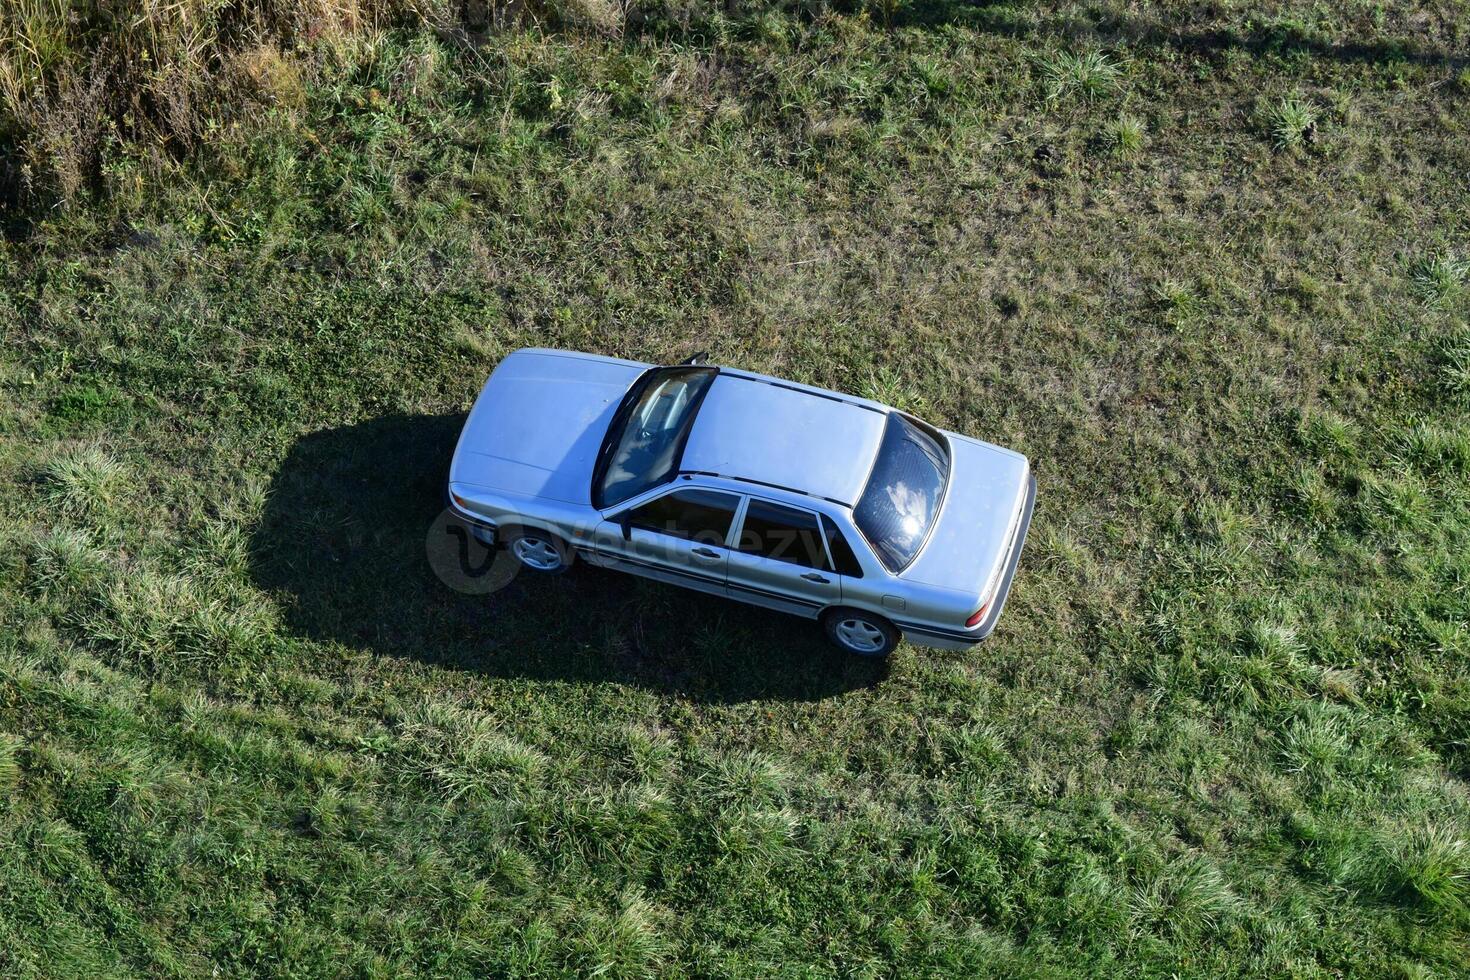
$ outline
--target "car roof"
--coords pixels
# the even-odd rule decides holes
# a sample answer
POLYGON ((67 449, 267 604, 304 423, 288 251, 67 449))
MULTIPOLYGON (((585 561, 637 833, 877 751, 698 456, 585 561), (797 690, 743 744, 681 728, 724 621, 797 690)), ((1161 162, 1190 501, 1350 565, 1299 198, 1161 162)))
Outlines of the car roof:
POLYGON ((861 493, 884 433, 887 412, 874 404, 782 381, 721 369, 704 398, 685 446, 680 469, 686 472, 702 472, 797 491, 851 506, 861 493))

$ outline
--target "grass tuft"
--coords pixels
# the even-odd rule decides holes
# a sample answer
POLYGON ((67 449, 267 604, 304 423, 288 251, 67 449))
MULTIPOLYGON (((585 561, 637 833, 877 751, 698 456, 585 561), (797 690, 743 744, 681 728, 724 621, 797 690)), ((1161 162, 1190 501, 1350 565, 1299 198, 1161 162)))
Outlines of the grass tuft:
POLYGON ((140 566, 103 584, 95 607, 84 619, 88 638, 115 648, 124 658, 151 665, 169 662, 180 664, 223 663, 259 657, 276 635, 276 617, 274 611, 245 590, 217 590, 197 577, 164 573, 140 566))
POLYGON ((1298 98, 1288 98, 1280 101, 1267 113, 1267 126, 1278 148, 1296 149, 1316 142, 1319 117, 1319 110, 1312 102, 1298 98))
POLYGON ((1284 489, 1284 511, 1306 527, 1317 529, 1323 529, 1331 526, 1337 517, 1340 497, 1329 485, 1320 468, 1314 465, 1301 465, 1288 477, 1284 489))
POLYGON ((655 779, 666 776, 676 757, 672 740, 660 731, 635 725, 624 732, 627 755, 627 763, 632 772, 641 779, 655 779))
POLYGON ((1190 284, 1171 278, 1167 278, 1153 286, 1153 297, 1166 322, 1177 330, 1182 330, 1197 320, 1203 311, 1203 304, 1196 290, 1190 284))
POLYGON ((1470 260, 1457 252, 1448 251, 1435 256, 1423 258, 1416 262, 1412 270, 1412 276, 1415 288, 1427 306, 1438 309, 1453 307, 1465 296, 1467 279, 1470 275, 1470 260))
POLYGON ((777 761, 756 751, 738 751, 719 755, 699 780, 711 800, 722 802, 740 802, 759 803, 779 801, 790 778, 790 773, 777 761))
POLYGON ((739 804, 725 808, 719 816, 715 832, 715 847, 722 858, 751 865, 768 865, 791 858, 795 851, 793 844, 799 821, 795 814, 786 809, 770 810, 739 804))
POLYGON ((1316 460, 1338 466, 1350 465, 1358 460, 1361 440, 1361 429, 1353 420, 1331 411, 1318 410, 1303 415, 1297 427, 1296 434, 1303 448, 1316 460))
POLYGON ((1076 53, 1063 51, 1041 61, 1042 76, 1047 84, 1049 98, 1054 100, 1069 94, 1075 94, 1089 100, 1097 99, 1113 91, 1119 86, 1122 76, 1122 67, 1099 50, 1076 53))
POLYGON ((479 770, 505 772, 521 778, 533 778, 542 771, 546 764, 546 759, 542 753, 517 740, 498 733, 483 733, 477 733, 461 750, 467 763, 479 770))
POLYGON ((883 402, 911 413, 923 415, 928 407, 927 398, 919 392, 914 384, 898 369, 888 364, 869 373, 859 392, 865 397, 883 402))
POLYGON ((76 590, 92 588, 100 584, 108 569, 106 556, 95 548, 92 533, 84 529, 63 528, 52 530, 35 543, 32 558, 32 567, 38 581, 45 587, 76 590))
POLYGON ((1240 899, 1229 886, 1224 875, 1216 865, 1201 856, 1179 858, 1169 864, 1146 885, 1136 889, 1131 903, 1134 919, 1149 930, 1171 936, 1194 936, 1220 929, 1241 905, 1240 899))
POLYGON ((1437 915, 1460 917, 1466 913, 1470 890, 1470 846, 1460 832, 1441 826, 1424 826, 1405 834, 1390 834, 1385 839, 1384 851, 1387 859, 1383 884, 1388 893, 1407 903, 1437 915))
POLYGON ((1349 757, 1351 746, 1349 733, 1341 713, 1321 707, 1305 708, 1289 721, 1279 737, 1281 755, 1286 771, 1302 774, 1319 786, 1330 780, 1349 757))
POLYGON ((1470 474, 1470 431, 1463 427, 1452 427, 1430 423, 1420 423, 1404 433, 1402 454, 1406 462, 1426 472, 1442 472, 1450 474, 1470 474))
POLYGON ((657 976, 661 965, 671 953, 671 945, 664 926, 668 915, 639 890, 631 890, 620 897, 618 910, 612 914, 593 912, 584 917, 585 928, 580 938, 582 950, 581 966, 586 975, 624 977, 657 976))
POLYGON ((1264 620, 1257 620, 1250 627, 1247 635, 1250 647, 1256 654, 1282 664, 1292 662, 1304 652, 1305 646, 1299 638, 1295 630, 1289 626, 1264 620))
POLYGON ((19 782, 21 768, 19 758, 19 754, 24 743, 19 737, 0 732, 0 804, 7 800, 19 782))
POLYGON ((1470 342, 1458 346, 1449 348, 1445 353, 1439 376, 1440 387, 1450 398, 1462 405, 1470 405, 1470 342))
POLYGON ((1146 128, 1144 122, 1138 117, 1121 113, 1118 117, 1106 124, 1103 130, 1103 142, 1109 153, 1117 159, 1124 160, 1133 158, 1141 152, 1146 142, 1146 128))
POLYGON ((104 513, 119 503, 128 485, 129 475, 125 466, 96 445, 89 445, 62 452, 50 461, 44 472, 47 488, 47 495, 51 502, 65 512, 72 515, 93 516, 104 513))

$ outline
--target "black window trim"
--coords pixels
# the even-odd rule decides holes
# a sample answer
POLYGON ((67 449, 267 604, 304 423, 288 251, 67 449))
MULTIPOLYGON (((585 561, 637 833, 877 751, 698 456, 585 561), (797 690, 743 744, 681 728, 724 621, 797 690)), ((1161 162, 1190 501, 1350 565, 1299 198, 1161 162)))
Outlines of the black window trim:
POLYGON ((822 542, 827 567, 815 570, 837 574, 825 533, 822 530, 822 523, 826 516, 821 511, 777 499, 750 494, 743 494, 744 499, 737 514, 737 520, 733 523, 727 545, 730 550, 760 558, 808 568, 813 566, 803 566, 765 555, 741 550, 739 546, 750 503, 756 501, 808 514, 816 519, 818 536, 822 542))
POLYGON ((782 484, 708 470, 683 470, 680 475, 687 477, 696 476, 706 476, 720 479, 736 481, 783 491, 809 498, 821 500, 846 508, 852 508, 852 504, 831 497, 814 494, 804 490, 782 484))
MULTIPOLYGON (((611 460, 611 454, 632 410, 643 394, 657 378, 672 372, 710 375, 711 379, 696 396, 676 441, 673 464, 667 476, 646 489, 652 490, 671 483, 681 471, 684 451, 698 413, 720 370, 714 366, 669 365, 651 367, 642 373, 628 389, 609 423, 598 450, 591 480, 590 497, 594 509, 603 510, 608 506, 604 499, 601 485, 611 460)), ((625 501, 611 506, 621 506, 625 501)))
MULTIPOLYGON (((843 527, 834 517, 829 514, 818 512, 819 521, 823 531, 823 538, 828 554, 828 558, 834 572, 849 578, 865 578, 868 571, 864 563, 858 556, 858 549, 854 547, 849 535, 843 533, 843 527), (837 571, 835 560, 832 554, 830 541, 825 532, 826 525, 831 525, 832 531, 842 540, 851 554, 858 569, 858 575, 837 571)), ((866 538, 861 536, 861 531, 855 528, 866 551, 869 546, 866 538)))
MULTIPOLYGON (((605 519, 616 522, 638 510, 664 498, 683 491, 694 490, 725 495, 737 499, 731 514, 731 523, 720 545, 729 549, 731 532, 743 518, 746 496, 738 491, 691 482, 673 484, 666 481, 649 488, 643 493, 612 508, 612 513, 605 515, 605 519)), ((631 526, 650 533, 662 534, 682 540, 694 540, 666 531, 635 524, 631 526)))

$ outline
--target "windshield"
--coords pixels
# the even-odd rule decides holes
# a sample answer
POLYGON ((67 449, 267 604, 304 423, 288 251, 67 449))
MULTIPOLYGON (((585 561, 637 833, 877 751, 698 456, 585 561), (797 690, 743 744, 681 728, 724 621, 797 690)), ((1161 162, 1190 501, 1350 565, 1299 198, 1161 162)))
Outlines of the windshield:
POLYGON ((945 449, 937 440, 916 425, 896 413, 890 413, 871 476, 854 510, 854 521, 888 571, 898 572, 909 564, 922 546, 939 509, 947 479, 949 462, 945 449))
POLYGON ((705 367, 659 369, 643 386, 630 394, 632 401, 620 410, 613 423, 613 429, 621 428, 617 434, 609 433, 608 454, 598 487, 597 502, 600 507, 613 506, 665 481, 673 474, 699 402, 716 373, 716 369, 705 367))

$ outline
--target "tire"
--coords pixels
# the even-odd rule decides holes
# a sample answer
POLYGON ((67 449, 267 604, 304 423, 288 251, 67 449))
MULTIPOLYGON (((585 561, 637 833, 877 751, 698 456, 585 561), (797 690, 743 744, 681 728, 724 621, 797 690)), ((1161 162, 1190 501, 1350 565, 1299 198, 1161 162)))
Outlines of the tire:
POLYGON ((844 607, 832 610, 823 617, 823 627, 829 642, 850 655, 871 659, 885 659, 896 646, 900 637, 898 630, 884 618, 876 614, 857 609, 844 607))
POLYGON ((536 528, 515 528, 505 529, 502 533, 502 540, 508 552, 524 569, 544 575, 556 575, 565 572, 573 561, 574 553, 568 544, 558 536, 536 528))

